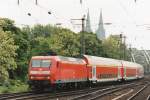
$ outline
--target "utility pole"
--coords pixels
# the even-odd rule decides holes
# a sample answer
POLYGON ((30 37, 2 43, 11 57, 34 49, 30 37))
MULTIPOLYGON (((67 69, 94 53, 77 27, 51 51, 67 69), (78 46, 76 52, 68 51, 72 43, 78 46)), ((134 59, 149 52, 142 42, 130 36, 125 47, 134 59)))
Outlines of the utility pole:
POLYGON ((122 53, 121 55, 122 47, 122 34, 120 34, 120 59, 122 59, 122 53))
POLYGON ((126 36, 123 36, 124 44, 123 43, 124 49, 123 47, 124 52, 123 57, 125 61, 126 59, 126 36))
POLYGON ((35 4, 38 5, 38 0, 35 0, 35 4))
POLYGON ((17 1, 18 6, 20 3, 20 1, 18 0, 17 1))
POLYGON ((123 34, 120 34, 120 59, 124 59, 125 61, 126 57, 126 44, 125 46, 126 42, 126 36, 123 36, 123 34), (121 53, 122 49, 123 51, 123 56, 121 53))
MULTIPOLYGON (((17 0, 17 4, 19 5, 20 4, 20 0, 17 0)), ((38 0, 35 0, 35 4, 38 5, 38 0)))
POLYGON ((130 57, 130 61, 133 62, 135 62, 133 60, 132 53, 131 44, 129 45, 130 57))
POLYGON ((85 16, 83 16, 82 20, 81 18, 82 22, 82 32, 81 41, 82 45, 81 54, 83 54, 84 56, 85 52, 85 39, 84 28, 85 24, 84 26, 85 22, 84 24, 85 20, 85 16))
POLYGON ((131 43, 130 46, 129 50, 130 50, 131 62, 135 62, 135 58, 133 53, 132 52, 131 43))
POLYGON ((84 55, 85 53, 85 37, 84 33, 85 29, 84 30, 85 22, 85 15, 80 19, 70 19, 73 20, 80 20, 81 22, 81 24, 74 24, 77 25, 81 25, 82 29, 81 30, 82 33, 80 38, 81 46, 81 55, 84 55))

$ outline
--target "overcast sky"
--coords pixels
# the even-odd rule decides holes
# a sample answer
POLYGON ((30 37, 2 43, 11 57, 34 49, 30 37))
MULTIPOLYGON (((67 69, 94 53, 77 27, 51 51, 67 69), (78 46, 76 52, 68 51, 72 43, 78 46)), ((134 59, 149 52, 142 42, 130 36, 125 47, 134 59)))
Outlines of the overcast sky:
POLYGON ((38 5, 35 5, 35 0, 20 0, 20 4, 18 7, 17 2, 17 0, 0 0, 0 17, 6 17, 15 20, 16 24, 20 26, 21 24, 28 25, 33 25, 38 23, 43 24, 51 24, 55 25, 57 23, 62 23, 62 26, 65 27, 69 28, 75 32, 81 30, 81 27, 73 24, 80 24, 80 21, 71 21, 70 19, 76 18, 80 18, 85 14, 87 13, 89 7, 91 21, 92 31, 93 29, 94 33, 97 28, 98 23, 99 19, 100 11, 102 8, 103 19, 104 23, 113 23, 110 25, 105 25, 106 35, 108 36, 111 34, 118 34, 122 33, 126 35, 127 37, 127 42, 128 44, 132 44, 133 47, 141 48, 142 47, 145 49, 150 49, 150 44, 149 46, 150 38, 150 30, 148 30, 148 27, 150 27, 150 0, 137 0, 136 4, 133 0, 83 0, 82 6, 80 3, 80 0, 38 0, 38 5), (47 12, 49 11, 53 12, 50 16, 47 12), (28 16, 27 13, 31 13, 31 16, 28 16))

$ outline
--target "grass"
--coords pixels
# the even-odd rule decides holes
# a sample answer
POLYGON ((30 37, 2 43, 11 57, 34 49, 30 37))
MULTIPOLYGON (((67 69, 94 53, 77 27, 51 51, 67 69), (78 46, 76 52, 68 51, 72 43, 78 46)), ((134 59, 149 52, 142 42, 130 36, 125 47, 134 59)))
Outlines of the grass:
POLYGON ((22 82, 19 80, 11 80, 9 84, 10 85, 4 85, 0 86, 0 93, 12 93, 23 92, 28 91, 28 85, 27 84, 22 82))

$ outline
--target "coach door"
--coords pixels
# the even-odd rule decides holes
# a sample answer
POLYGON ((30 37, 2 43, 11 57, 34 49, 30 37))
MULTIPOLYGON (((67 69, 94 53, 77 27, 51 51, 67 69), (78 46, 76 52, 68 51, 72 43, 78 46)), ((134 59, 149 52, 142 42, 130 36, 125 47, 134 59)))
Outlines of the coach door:
POLYGON ((121 78, 121 68, 122 67, 118 66, 118 80, 122 79, 121 78))
POLYGON ((96 81, 96 66, 93 66, 92 69, 92 80, 95 81, 96 81))

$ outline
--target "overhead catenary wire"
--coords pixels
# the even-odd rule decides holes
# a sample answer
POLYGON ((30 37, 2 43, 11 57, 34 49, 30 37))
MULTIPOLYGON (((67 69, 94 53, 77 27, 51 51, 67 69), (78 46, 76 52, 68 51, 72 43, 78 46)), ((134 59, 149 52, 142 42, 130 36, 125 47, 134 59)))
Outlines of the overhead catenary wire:
POLYGON ((121 1, 122 0, 118 0, 120 6, 124 11, 128 17, 128 19, 129 17, 132 22, 134 26, 135 25, 136 28, 136 22, 133 17, 132 15, 131 17, 131 13, 130 15, 127 9, 121 1))
MULTIPOLYGON (((42 7, 39 5, 37 0, 34 1, 36 2, 29 1, 31 2, 25 1, 27 2, 23 1, 25 2, 22 1, 22 5, 20 4, 20 0, 18 0, 18 4, 21 11, 20 11, 23 15, 27 15, 34 19, 35 22, 38 23, 38 19, 35 17, 33 15, 31 11, 32 11, 32 9, 28 7, 29 8, 22 6, 24 5, 28 4, 26 5, 30 4, 37 5, 34 7, 38 7, 42 8, 43 12, 44 11, 42 7), (24 9, 25 9, 25 10, 24 11, 24 9), (30 11, 29 12, 29 10, 30 10, 30 11)), ((51 14, 51 11, 48 11, 47 14, 51 14)), ((55 15, 54 17, 57 19, 55 15)), ((54 14, 53 13, 53 15, 54 15, 54 14)))
MULTIPOLYGON (((54 9, 53 11, 51 7, 51 10, 43 6, 39 3, 38 4, 38 0, 33 0, 36 2, 29 2, 27 3, 32 3, 36 5, 36 6, 40 8, 48 14, 52 15, 56 20, 63 20, 67 21, 67 22, 72 24, 72 22, 70 22, 70 19, 62 18, 61 18, 57 16, 56 15, 54 9)), ((30 16, 33 14, 30 12, 28 13, 26 14, 30 16)), ((93 27, 99 26, 96 24, 94 25, 90 25, 93 27)), ((19 0, 18 1, 19 3, 19 0)), ((83 1, 82 2, 83 4, 83 1)), ((82 5, 82 4, 81 3, 81 5, 82 5)), ((33 17, 33 16, 32 15, 32 17, 33 17)), ((36 20, 37 20, 37 19, 36 18, 36 20)), ((62 23, 62 22, 61 21, 61 23, 62 23)))
POLYGON ((126 14, 128 16, 128 20, 129 18, 131 22, 132 23, 136 30, 134 31, 137 31, 137 27, 138 27, 135 20, 134 19, 132 15, 131 17, 131 15, 128 11, 127 9, 121 1, 122 0, 118 0, 120 6, 126 14))
MULTIPOLYGON (((35 22, 38 23, 39 22, 38 19, 36 17, 34 17, 34 14, 32 14, 32 12, 31 12, 33 10, 29 11, 29 9, 31 9, 31 8, 22 7, 23 3, 26 3, 26 4, 32 4, 35 5, 35 7, 37 7, 40 8, 42 11, 46 12, 47 14, 49 14, 49 15, 53 15, 53 17, 57 20, 62 19, 62 18, 59 18, 55 15, 55 13, 53 13, 51 10, 48 10, 48 8, 46 8, 40 5, 40 3, 38 3, 38 5, 35 5, 35 2, 27 2, 28 1, 22 3, 22 5, 21 6, 19 6, 21 8, 21 12, 22 14, 25 14, 27 15, 34 19, 35 22), (24 13, 24 12, 27 12, 27 13, 24 13), (26 9, 24 10, 24 9, 26 9), (27 12, 28 11, 28 12, 27 12), (23 13, 22 12, 23 12, 23 13)), ((63 22, 58 22, 62 24, 67 24, 63 22)), ((69 20, 68 20, 68 23, 69 23, 69 20)), ((58 24, 56 23, 56 24, 58 24)), ((25 4, 24 4, 25 5, 25 4)), ((64 19, 63 19, 64 20, 64 19)), ((66 20, 65 20, 66 21, 66 20)))
POLYGON ((20 11, 20 14, 23 15, 28 16, 32 18, 37 25, 39 22, 39 21, 36 17, 35 18, 31 12, 32 10, 33 9, 27 6, 24 7, 24 5, 29 5, 30 3, 28 1, 18 0, 19 4, 18 7, 20 11))
MULTIPOLYGON (((39 7, 43 11, 50 15, 53 16, 56 20, 63 20, 64 22, 60 21, 58 23, 61 23, 61 24, 66 24, 67 23, 67 24, 73 24, 71 22, 70 19, 62 18, 62 17, 58 17, 58 15, 57 15, 55 10, 51 8, 49 9, 49 8, 47 8, 41 5, 39 2, 38 5, 35 6, 39 7), (65 22, 67 22, 65 23, 65 22)), ((57 24, 57 23, 56 24, 57 24)))
MULTIPOLYGON (((17 4, 20 5, 20 0, 17 0, 17 4)), ((35 4, 38 5, 38 0, 35 0, 35 4)))
MULTIPOLYGON (((62 20, 68 23, 72 24, 70 20, 71 19, 68 19, 60 17, 57 15, 55 10, 51 8, 50 9, 45 7, 40 4, 41 3, 37 1, 39 0, 34 0, 34 2, 32 1, 27 3, 34 3, 32 4, 37 5, 35 6, 41 8, 41 10, 42 10, 48 14, 52 16, 57 20, 62 20)), ((120 5, 126 13, 129 18, 132 19, 133 19, 124 5, 123 5, 121 1, 119 1, 120 3, 120 5)), ((33 15, 30 11, 27 15, 34 17, 34 16, 31 15, 33 15)), ((95 25, 91 25, 92 27, 96 27, 99 25, 93 24, 95 25)), ((65 24, 67 24, 61 21, 60 22, 60 23, 65 24)), ((134 21, 133 24, 134 22, 137 28, 136 22, 133 20, 134 21)), ((81 5, 83 6, 83 1, 85 0, 83 0, 81 5)), ((35 19, 34 20, 36 19, 36 23, 37 22, 37 18, 33 18, 35 19)), ((23 0, 18 0, 18 1, 22 1, 23 3, 23 0)), ((26 2, 27 2, 27 1, 26 0, 26 2)), ((19 3, 20 3, 21 2, 19 2, 19 3)))
MULTIPOLYGON (((129 18, 130 18, 132 23, 136 28, 135 27, 136 30, 140 28, 141 29, 145 30, 149 30, 149 27, 148 27, 150 24, 145 24, 139 25, 141 24, 138 25, 134 19, 132 15, 131 17, 131 15, 125 6, 121 1, 122 0, 118 0, 119 3, 121 8, 122 8, 128 17, 129 18), (143 27, 142 28, 142 26, 143 26, 143 27), (137 27, 138 27, 138 28, 137 29, 137 27)), ((137 2, 139 0, 136 1, 137 2)), ((143 0, 140 0, 141 1, 143 0)), ((136 5, 135 4, 135 6, 136 6, 136 5)))

